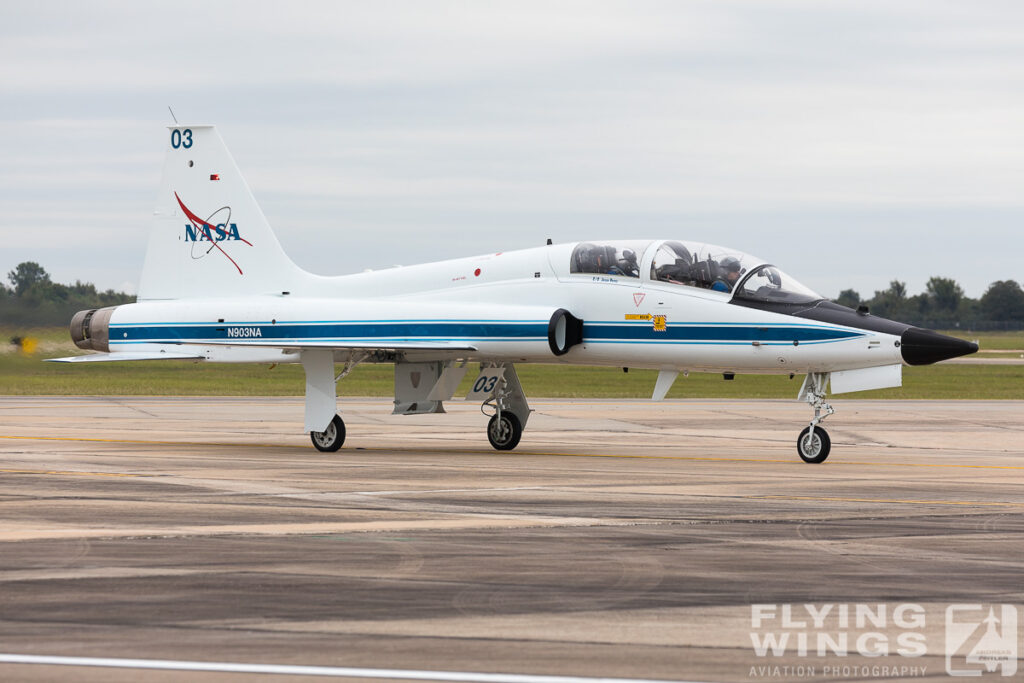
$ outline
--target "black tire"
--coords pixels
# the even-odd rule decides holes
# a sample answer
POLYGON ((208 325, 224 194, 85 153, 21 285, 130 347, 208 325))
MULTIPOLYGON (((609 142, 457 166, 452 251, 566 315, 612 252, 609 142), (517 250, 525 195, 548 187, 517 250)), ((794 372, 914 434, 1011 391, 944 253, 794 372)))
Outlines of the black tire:
POLYGON ((830 438, 827 432, 820 427, 814 427, 813 444, 811 438, 807 438, 811 427, 806 427, 800 434, 797 441, 797 451, 802 460, 807 463, 815 464, 824 462, 829 455, 831 446, 830 438))
POLYGON ((519 444, 522 435, 523 429, 518 418, 512 413, 508 411, 502 411, 500 420, 497 414, 490 419, 487 429, 487 435, 491 445, 497 450, 512 450, 519 444))
POLYGON ((335 415, 324 432, 310 432, 311 441, 316 449, 322 452, 335 452, 340 449, 344 442, 346 437, 346 429, 343 420, 337 415, 335 415))

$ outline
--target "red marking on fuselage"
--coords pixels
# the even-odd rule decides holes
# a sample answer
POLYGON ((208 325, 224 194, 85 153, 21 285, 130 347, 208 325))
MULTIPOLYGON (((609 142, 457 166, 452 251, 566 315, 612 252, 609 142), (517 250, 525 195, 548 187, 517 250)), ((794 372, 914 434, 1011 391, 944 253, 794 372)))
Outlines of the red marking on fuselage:
MULTIPOLYGON (((216 227, 200 218, 186 207, 176 192, 175 197, 179 205, 187 217, 193 225, 204 233, 213 246, 217 248, 236 268, 240 275, 244 273, 237 263, 213 238, 214 231, 216 231, 216 227)), ((249 242, 239 236, 239 240, 250 246, 254 246, 249 242)))

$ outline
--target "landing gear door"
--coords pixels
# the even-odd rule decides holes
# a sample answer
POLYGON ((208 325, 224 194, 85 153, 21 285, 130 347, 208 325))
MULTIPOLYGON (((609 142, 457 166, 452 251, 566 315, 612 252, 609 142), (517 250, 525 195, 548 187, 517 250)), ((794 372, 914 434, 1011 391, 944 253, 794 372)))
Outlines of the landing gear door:
POLYGON ((484 363, 467 397, 467 401, 480 401, 487 405, 492 405, 499 411, 509 411, 516 415, 522 427, 526 425, 531 411, 514 367, 513 363, 505 363, 501 365, 491 367, 484 363))
POLYGON ((393 414, 407 414, 444 413, 442 400, 430 400, 430 394, 442 375, 444 367, 444 362, 409 363, 405 362, 399 362, 395 364, 394 377, 395 394, 393 414))
POLYGON ((448 363, 428 396, 429 400, 441 401, 450 400, 453 396, 468 369, 464 364, 461 366, 454 366, 450 363, 448 363))
POLYGON ((505 373, 505 367, 487 367, 482 368, 465 400, 469 401, 484 401, 492 397, 496 391, 500 386, 505 373))

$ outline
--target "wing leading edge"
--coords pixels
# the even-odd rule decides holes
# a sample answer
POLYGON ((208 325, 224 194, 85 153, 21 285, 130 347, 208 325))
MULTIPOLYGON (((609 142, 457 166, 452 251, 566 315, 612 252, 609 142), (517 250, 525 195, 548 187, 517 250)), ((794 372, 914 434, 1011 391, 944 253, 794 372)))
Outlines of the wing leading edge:
POLYGON ((169 360, 202 359, 203 355, 193 352, 161 351, 148 352, 120 352, 98 353, 59 358, 43 359, 47 362, 79 363, 88 362, 137 361, 142 360, 169 360))
MULTIPOLYGON (((304 349, 386 351, 435 351, 442 352, 465 351, 476 351, 477 347, 470 344, 450 342, 353 342, 312 341, 296 342, 247 340, 243 342, 206 341, 198 342, 183 342, 166 345, 173 348, 190 347, 223 347, 277 349, 289 351, 300 351, 304 349)), ((201 360, 207 358, 203 353, 196 351, 162 350, 156 351, 143 351, 137 352, 123 351, 89 354, 69 357, 44 359, 48 362, 74 363, 155 360, 201 360)))

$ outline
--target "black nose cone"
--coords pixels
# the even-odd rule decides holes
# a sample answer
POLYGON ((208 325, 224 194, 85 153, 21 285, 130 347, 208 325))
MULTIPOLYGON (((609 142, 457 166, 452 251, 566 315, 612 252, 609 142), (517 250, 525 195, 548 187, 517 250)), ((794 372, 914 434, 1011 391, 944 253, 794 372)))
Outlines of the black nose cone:
POLYGON ((904 331, 901 337, 901 350, 904 361, 910 365, 925 365, 978 352, 978 344, 920 328, 911 327, 904 331))

